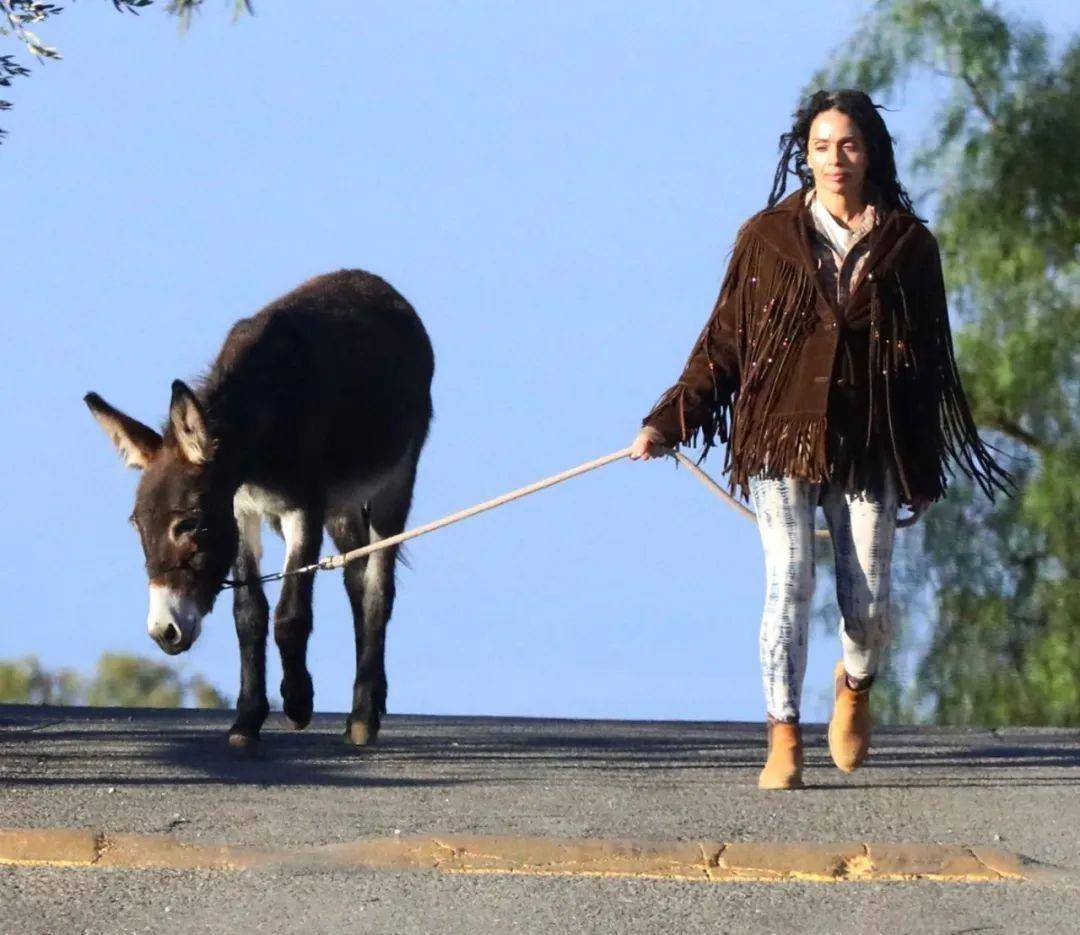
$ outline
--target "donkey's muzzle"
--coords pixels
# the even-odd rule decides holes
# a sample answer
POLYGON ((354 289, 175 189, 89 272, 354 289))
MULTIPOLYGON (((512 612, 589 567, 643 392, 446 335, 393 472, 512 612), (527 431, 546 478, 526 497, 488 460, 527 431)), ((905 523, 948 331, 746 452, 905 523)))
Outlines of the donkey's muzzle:
POLYGON ((147 621, 148 633, 163 651, 170 655, 176 655, 189 649, 201 631, 201 615, 195 602, 186 596, 178 594, 161 585, 151 584, 149 591, 149 609, 147 621))

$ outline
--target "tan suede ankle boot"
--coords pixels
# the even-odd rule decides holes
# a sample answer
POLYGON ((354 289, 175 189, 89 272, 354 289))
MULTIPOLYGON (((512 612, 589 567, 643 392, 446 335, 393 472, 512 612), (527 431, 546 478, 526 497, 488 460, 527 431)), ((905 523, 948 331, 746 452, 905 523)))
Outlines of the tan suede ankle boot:
POLYGON ((871 720, 869 704, 870 692, 869 687, 856 692, 848 686, 844 666, 841 660, 834 669, 835 687, 834 707, 828 730, 828 742, 831 756, 836 766, 845 773, 850 773, 859 767, 869 753, 871 737, 871 720))
POLYGON ((777 790, 798 789, 802 787, 803 748, 800 725, 796 723, 770 722, 767 727, 768 733, 768 754, 766 763, 759 776, 758 785, 759 789, 777 790))

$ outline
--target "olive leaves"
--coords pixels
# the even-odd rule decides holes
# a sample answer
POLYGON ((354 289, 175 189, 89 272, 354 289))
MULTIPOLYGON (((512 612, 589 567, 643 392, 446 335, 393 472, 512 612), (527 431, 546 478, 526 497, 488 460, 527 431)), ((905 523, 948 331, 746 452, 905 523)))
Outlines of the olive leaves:
MULTIPOLYGON (((64 6, 33 0, 0 0, 0 36, 12 38, 23 46, 28 53, 40 62, 63 59, 58 49, 45 43, 33 29, 63 12, 64 6)), ((19 62, 13 54, 2 54, 0 58, 0 88, 10 87, 13 79, 30 76, 31 70, 19 62)), ((204 0, 171 0, 165 6, 166 13, 177 17, 182 31, 187 29, 195 12, 202 6, 204 0)), ((116 11, 138 15, 141 9, 153 5, 154 0, 109 0, 116 11)), ((251 0, 233 0, 234 18, 254 12, 251 0)), ((0 111, 10 110, 12 105, 9 101, 0 98, 0 111)), ((8 132, 0 127, 0 144, 8 132)))

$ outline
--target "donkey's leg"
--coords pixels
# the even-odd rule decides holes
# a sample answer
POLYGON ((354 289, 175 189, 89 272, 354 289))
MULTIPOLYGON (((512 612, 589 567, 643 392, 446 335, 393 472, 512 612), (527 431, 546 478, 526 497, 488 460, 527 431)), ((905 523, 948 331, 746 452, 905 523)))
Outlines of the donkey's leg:
MULTIPOLYGON (((281 657, 283 676, 281 687, 284 713, 294 729, 303 729, 310 721, 313 709, 313 685, 306 666, 306 653, 313 620, 312 610, 313 574, 285 577, 274 617, 274 635, 281 657)), ((317 562, 322 539, 323 511, 321 507, 288 512, 280 517, 281 529, 286 547, 285 571, 317 562)))
POLYGON ((239 748, 247 748, 256 741, 269 710, 265 685, 265 665, 269 610, 268 603, 258 578, 261 553, 261 519, 258 514, 244 513, 237 516, 240 535, 240 542, 234 573, 236 579, 251 582, 233 590, 233 610, 239 645, 241 666, 240 691, 237 703, 237 715, 229 734, 230 745, 239 748))
MULTIPOLYGON (((357 665, 352 710, 347 721, 346 740, 359 746, 374 744, 385 712, 388 686, 385 668, 385 647, 386 627, 392 612, 395 594, 395 569, 398 547, 394 546, 369 555, 365 565, 346 578, 346 587, 353 606, 357 665)), ((372 544, 404 530, 411 502, 416 463, 410 459, 373 498, 368 514, 367 537, 372 544)))
MULTIPOLYGON (((350 504, 342 507, 328 518, 327 528, 338 551, 342 553, 366 546, 369 542, 368 516, 362 504, 350 504)), ((344 585, 350 602, 354 625, 357 674, 361 669, 363 655, 365 623, 364 597, 365 591, 364 583, 370 558, 361 558, 346 565, 343 570, 344 585)), ((354 686, 354 712, 361 692, 359 673, 354 686)), ((346 738, 351 740, 352 715, 346 724, 346 738)), ((370 735, 368 740, 359 742, 370 742, 374 737, 370 735)))

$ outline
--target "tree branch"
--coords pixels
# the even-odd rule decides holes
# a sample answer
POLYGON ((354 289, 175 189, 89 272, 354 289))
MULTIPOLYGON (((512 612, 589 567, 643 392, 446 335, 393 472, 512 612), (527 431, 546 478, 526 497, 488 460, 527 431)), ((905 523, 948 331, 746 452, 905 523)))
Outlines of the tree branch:
POLYGON ((961 72, 956 76, 963 81, 971 94, 978 109, 988 121, 992 129, 996 130, 1000 127, 996 116, 990 107, 988 102, 971 77, 967 73, 961 72))
POLYGON ((1044 440, 1022 428, 1019 424, 1001 413, 985 421, 986 427, 999 431, 1005 435, 1027 446, 1042 455, 1049 453, 1050 447, 1044 440))

